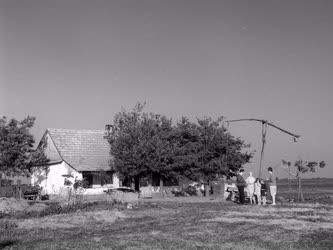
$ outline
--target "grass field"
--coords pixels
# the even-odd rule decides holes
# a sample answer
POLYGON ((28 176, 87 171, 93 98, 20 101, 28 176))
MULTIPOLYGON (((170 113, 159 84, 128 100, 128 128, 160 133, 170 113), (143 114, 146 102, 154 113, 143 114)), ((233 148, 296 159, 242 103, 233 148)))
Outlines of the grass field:
MULTIPOLYGON (((0 223, 7 224, 7 229, 0 233, 0 248, 11 249, 333 249, 333 204, 319 202, 307 203, 281 203, 275 207, 271 206, 243 206, 230 202, 223 202, 203 197, 181 197, 156 200, 144 200, 132 209, 121 207, 115 208, 106 203, 64 214, 51 215, 42 217, 21 219, 17 218, 6 218, 0 219, 0 223)), ((280 195, 285 191, 281 184, 280 195)))

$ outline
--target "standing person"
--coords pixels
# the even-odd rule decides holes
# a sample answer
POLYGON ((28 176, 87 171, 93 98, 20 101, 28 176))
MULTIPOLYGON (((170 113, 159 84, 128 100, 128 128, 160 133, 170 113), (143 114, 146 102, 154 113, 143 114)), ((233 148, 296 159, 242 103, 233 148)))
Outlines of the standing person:
POLYGON ((260 180, 261 186, 261 195, 262 205, 266 205, 267 188, 267 184, 265 183, 263 179, 260 180))
POLYGON ((253 178, 252 172, 249 172, 249 176, 246 179, 247 189, 247 193, 249 197, 250 201, 251 204, 255 204, 254 193, 254 184, 256 179, 255 178, 254 176, 253 178))
POLYGON ((276 178, 273 174, 273 170, 272 167, 269 167, 268 170, 268 176, 267 181, 268 179, 270 193, 272 197, 272 205, 276 205, 275 199, 276 197, 277 189, 276 178))
POLYGON ((240 204, 245 204, 245 198, 244 189, 246 186, 246 182, 243 177, 244 171, 244 169, 240 169, 238 172, 237 176, 236 177, 236 184, 239 192, 239 196, 240 204))
POLYGON ((254 184, 254 194, 256 198, 258 206, 259 205, 261 205, 261 185, 260 180, 261 179, 257 178, 254 184))

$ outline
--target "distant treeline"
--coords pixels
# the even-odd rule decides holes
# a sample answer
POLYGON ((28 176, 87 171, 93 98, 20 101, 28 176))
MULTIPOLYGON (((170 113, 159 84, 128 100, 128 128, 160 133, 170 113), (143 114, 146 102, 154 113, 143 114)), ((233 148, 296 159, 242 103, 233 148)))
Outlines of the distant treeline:
MULTIPOLYGON (((333 190, 333 178, 310 178, 306 179, 302 179, 302 186, 306 188, 319 188, 317 187, 324 188, 332 188, 333 190)), ((288 188, 289 182, 292 189, 293 187, 293 189, 298 187, 298 180, 294 179, 290 179, 290 183, 287 179, 283 178, 285 179, 279 179, 278 182, 278 186, 286 188, 288 188)))
MULTIPOLYGON (((315 181, 313 180, 317 181, 319 180, 322 181, 331 181, 333 184, 333 178, 318 177, 316 178, 305 178, 301 180, 304 181, 302 180, 307 181, 312 181, 310 180, 315 181)), ((279 178, 278 182, 288 182, 288 178, 279 178)), ((289 180, 293 181, 297 181, 298 180, 292 179, 289 180)))

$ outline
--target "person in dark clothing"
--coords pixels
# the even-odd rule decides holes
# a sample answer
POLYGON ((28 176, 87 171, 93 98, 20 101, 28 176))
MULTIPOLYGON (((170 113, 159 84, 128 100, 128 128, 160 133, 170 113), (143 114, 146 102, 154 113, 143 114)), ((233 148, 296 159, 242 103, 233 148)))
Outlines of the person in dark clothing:
POLYGON ((265 180, 261 180, 261 195, 262 205, 266 205, 267 187, 267 184, 263 181, 265 180))
POLYGON ((245 204, 245 196, 244 189, 246 186, 246 182, 244 178, 243 179, 244 170, 242 169, 240 169, 236 177, 236 184, 239 192, 239 196, 240 204, 245 204))

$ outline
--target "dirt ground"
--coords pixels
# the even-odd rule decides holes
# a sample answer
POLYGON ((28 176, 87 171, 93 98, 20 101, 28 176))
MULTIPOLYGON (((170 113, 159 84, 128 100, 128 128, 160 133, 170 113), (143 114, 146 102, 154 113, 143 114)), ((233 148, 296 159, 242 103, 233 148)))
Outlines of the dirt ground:
POLYGON ((53 215, 39 218, 17 219, 1 219, 16 226, 4 231, 0 236, 0 247, 7 249, 333 249, 333 205, 316 203, 292 204, 284 204, 276 206, 239 205, 234 203, 208 199, 203 197, 199 198, 185 197, 187 198, 171 198, 156 200, 145 200, 130 209, 111 209, 106 205, 90 211, 79 211, 63 215, 53 215))

